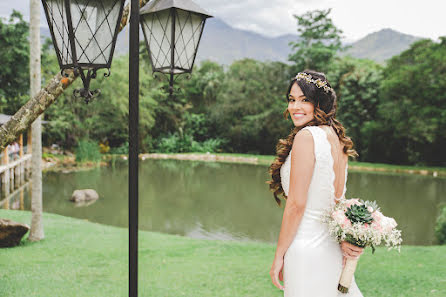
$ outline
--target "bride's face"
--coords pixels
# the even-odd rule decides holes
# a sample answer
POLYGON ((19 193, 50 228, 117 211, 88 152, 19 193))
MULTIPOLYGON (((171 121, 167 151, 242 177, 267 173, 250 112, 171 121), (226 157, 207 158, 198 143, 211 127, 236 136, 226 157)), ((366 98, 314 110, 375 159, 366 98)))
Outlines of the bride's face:
POLYGON ((296 127, 303 126, 314 118, 314 105, 305 96, 300 88, 297 83, 294 83, 290 91, 288 99, 288 110, 291 116, 293 122, 296 127))

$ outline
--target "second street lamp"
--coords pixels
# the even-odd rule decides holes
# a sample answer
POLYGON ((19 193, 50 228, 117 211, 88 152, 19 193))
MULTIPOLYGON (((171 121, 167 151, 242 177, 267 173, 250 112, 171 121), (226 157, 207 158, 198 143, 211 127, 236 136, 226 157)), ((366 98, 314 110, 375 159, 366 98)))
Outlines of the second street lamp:
POLYGON ((175 74, 191 73, 204 27, 207 18, 211 17, 208 13, 193 2, 188 0, 153 0, 146 4, 140 11, 141 16, 140 20, 149 54, 153 72, 159 72, 170 76, 169 92, 171 96, 173 92, 173 78, 175 74))

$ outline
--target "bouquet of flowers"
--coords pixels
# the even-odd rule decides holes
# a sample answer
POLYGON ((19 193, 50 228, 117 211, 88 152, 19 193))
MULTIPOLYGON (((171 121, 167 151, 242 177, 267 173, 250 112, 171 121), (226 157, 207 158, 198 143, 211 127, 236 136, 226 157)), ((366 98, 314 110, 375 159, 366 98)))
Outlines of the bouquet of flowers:
MULTIPOLYGON (((326 215, 324 220, 328 225, 330 235, 334 236, 339 242, 346 241, 359 247, 364 247, 371 246, 374 254, 375 247, 384 243, 389 249, 396 248, 399 252, 402 240, 401 231, 396 229, 397 224, 394 219, 383 215, 375 202, 363 201, 357 198, 341 199, 326 215)), ((338 290, 343 293, 347 293, 351 283, 358 259, 352 259, 348 258, 343 269, 339 283, 338 290)))

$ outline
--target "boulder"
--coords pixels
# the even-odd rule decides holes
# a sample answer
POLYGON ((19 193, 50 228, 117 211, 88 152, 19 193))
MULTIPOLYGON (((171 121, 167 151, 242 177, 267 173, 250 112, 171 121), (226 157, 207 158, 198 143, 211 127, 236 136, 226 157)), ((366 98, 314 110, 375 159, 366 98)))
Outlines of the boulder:
POLYGON ((77 202, 83 202, 88 201, 97 200, 99 197, 98 193, 93 189, 83 189, 79 190, 75 190, 72 195, 70 199, 70 201, 77 202))
POLYGON ((95 203, 96 203, 97 200, 93 200, 89 201, 85 201, 75 202, 74 205, 76 207, 86 207, 91 205, 95 203))
POLYGON ((12 221, 8 219, 0 219, 0 247, 4 248, 5 247, 12 247, 17 246, 20 242, 23 236, 28 232, 30 228, 28 225, 12 221))

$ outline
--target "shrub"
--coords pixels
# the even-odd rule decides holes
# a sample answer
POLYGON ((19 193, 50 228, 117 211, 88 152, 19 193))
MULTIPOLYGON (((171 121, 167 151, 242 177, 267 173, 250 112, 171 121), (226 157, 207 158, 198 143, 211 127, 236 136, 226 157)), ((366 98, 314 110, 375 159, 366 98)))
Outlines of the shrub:
POLYGON ((216 152, 225 141, 219 138, 211 139, 206 140, 202 142, 195 141, 192 135, 185 135, 182 137, 176 133, 160 139, 158 143, 156 150, 156 152, 165 153, 171 153, 194 152, 216 152))
POLYGON ((440 244, 446 244, 446 205, 445 205, 441 208, 439 216, 437 218, 435 230, 435 233, 436 237, 440 244))
POLYGON ((159 142, 156 150, 157 152, 166 153, 176 153, 187 152, 191 151, 192 144, 194 140, 193 141, 193 137, 190 135, 185 135, 182 137, 176 133, 172 134, 170 134, 166 137, 162 138, 159 142))
POLYGON ((152 135, 149 134, 142 140, 141 145, 140 151, 146 153, 152 152, 156 144, 156 139, 153 138, 152 135))
POLYGON ((110 149, 109 152, 111 154, 128 154, 129 150, 129 144, 130 143, 126 142, 119 147, 115 147, 110 149))
POLYGON ((202 153, 208 152, 213 153, 217 152, 221 145, 226 142, 224 140, 219 138, 214 138, 216 139, 209 139, 205 141, 201 142, 196 142, 195 140, 192 144, 191 150, 194 152, 204 152, 202 153))
POLYGON ((89 161, 98 162, 101 160, 101 155, 99 150, 99 146, 95 142, 88 140, 80 140, 78 143, 77 147, 75 148, 76 162, 85 162, 89 161))

